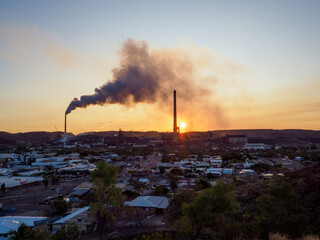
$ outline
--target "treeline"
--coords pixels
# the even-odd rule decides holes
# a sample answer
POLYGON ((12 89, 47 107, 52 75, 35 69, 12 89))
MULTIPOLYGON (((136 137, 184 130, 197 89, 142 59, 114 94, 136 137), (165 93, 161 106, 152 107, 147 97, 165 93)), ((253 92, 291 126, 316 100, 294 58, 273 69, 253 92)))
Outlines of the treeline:
POLYGON ((285 178, 274 178, 260 184, 243 186, 236 190, 234 183, 228 184, 218 180, 216 186, 197 192, 186 190, 175 194, 175 199, 172 206, 171 215, 177 235, 175 238, 180 239, 268 239, 271 234, 280 234, 291 239, 298 239, 306 235, 320 235, 320 182, 320 168, 319 165, 294 173, 285 178))

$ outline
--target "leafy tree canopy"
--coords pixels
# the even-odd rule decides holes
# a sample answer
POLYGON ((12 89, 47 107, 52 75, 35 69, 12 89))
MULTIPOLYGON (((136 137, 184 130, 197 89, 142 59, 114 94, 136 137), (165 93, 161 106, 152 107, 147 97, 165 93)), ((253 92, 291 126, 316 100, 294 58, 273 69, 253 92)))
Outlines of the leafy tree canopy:
POLYGON ((53 215, 59 216, 64 214, 70 210, 71 208, 71 207, 65 200, 61 199, 56 199, 58 200, 53 201, 51 205, 52 211, 53 211, 53 215))
POLYGON ((271 232, 275 233, 276 232, 282 233, 287 235, 291 238, 297 238, 301 236, 306 230, 307 224, 307 220, 306 211, 303 207, 299 205, 299 197, 290 184, 284 181, 279 182, 281 183, 273 183, 269 188, 267 194, 260 196, 257 200, 257 218, 259 222, 261 230, 261 236, 267 236, 271 232))
POLYGON ((45 235, 44 233, 34 229, 29 228, 26 224, 22 223, 17 230, 18 231, 14 231, 14 230, 9 232, 9 240, 45 240, 45 235))

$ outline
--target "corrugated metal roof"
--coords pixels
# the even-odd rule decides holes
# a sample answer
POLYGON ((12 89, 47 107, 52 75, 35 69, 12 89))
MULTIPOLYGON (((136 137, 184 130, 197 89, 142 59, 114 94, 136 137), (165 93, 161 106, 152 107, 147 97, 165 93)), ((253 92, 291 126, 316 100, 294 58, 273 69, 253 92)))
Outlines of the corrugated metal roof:
POLYGON ((90 189, 91 188, 76 188, 70 193, 73 195, 81 196, 88 192, 90 189))
POLYGON ((73 213, 66 216, 67 217, 62 218, 57 221, 53 223, 53 225, 56 224, 61 224, 74 217, 84 212, 85 210, 86 212, 89 208, 89 206, 82 208, 78 210, 73 213))
POLYGON ((15 230, 16 231, 22 223, 23 223, 30 227, 34 227, 34 222, 37 221, 41 220, 45 220, 48 218, 46 217, 35 217, 17 216, 7 216, 3 217, 0 217, 0 234, 5 234, 11 231, 11 230, 15 230))
POLYGON ((14 177, 8 176, 0 176, 0 182, 1 184, 4 183, 6 187, 14 187, 29 183, 44 181, 42 177, 30 177, 12 176, 14 177))
POLYGON ((124 203, 125 206, 140 207, 147 207, 164 209, 168 207, 169 203, 169 201, 166 197, 154 196, 140 196, 138 197, 132 201, 128 201, 124 203))

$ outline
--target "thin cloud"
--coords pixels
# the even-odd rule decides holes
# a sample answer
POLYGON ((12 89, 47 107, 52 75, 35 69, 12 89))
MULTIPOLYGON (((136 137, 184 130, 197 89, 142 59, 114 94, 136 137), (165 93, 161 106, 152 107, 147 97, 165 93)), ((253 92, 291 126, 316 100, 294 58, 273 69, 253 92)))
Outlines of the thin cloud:
POLYGON ((71 50, 65 46, 56 44, 56 43, 51 42, 53 43, 51 43, 44 47, 44 55, 50 58, 56 62, 56 64, 63 68, 69 68, 75 65, 77 61, 78 58, 76 54, 71 50))

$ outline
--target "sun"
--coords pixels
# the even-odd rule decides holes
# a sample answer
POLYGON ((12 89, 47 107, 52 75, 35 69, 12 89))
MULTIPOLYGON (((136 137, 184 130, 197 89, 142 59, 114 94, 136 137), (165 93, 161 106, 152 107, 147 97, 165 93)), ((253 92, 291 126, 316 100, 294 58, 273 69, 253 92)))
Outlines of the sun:
POLYGON ((186 127, 186 123, 184 122, 183 121, 180 125, 181 128, 185 128, 186 127))

